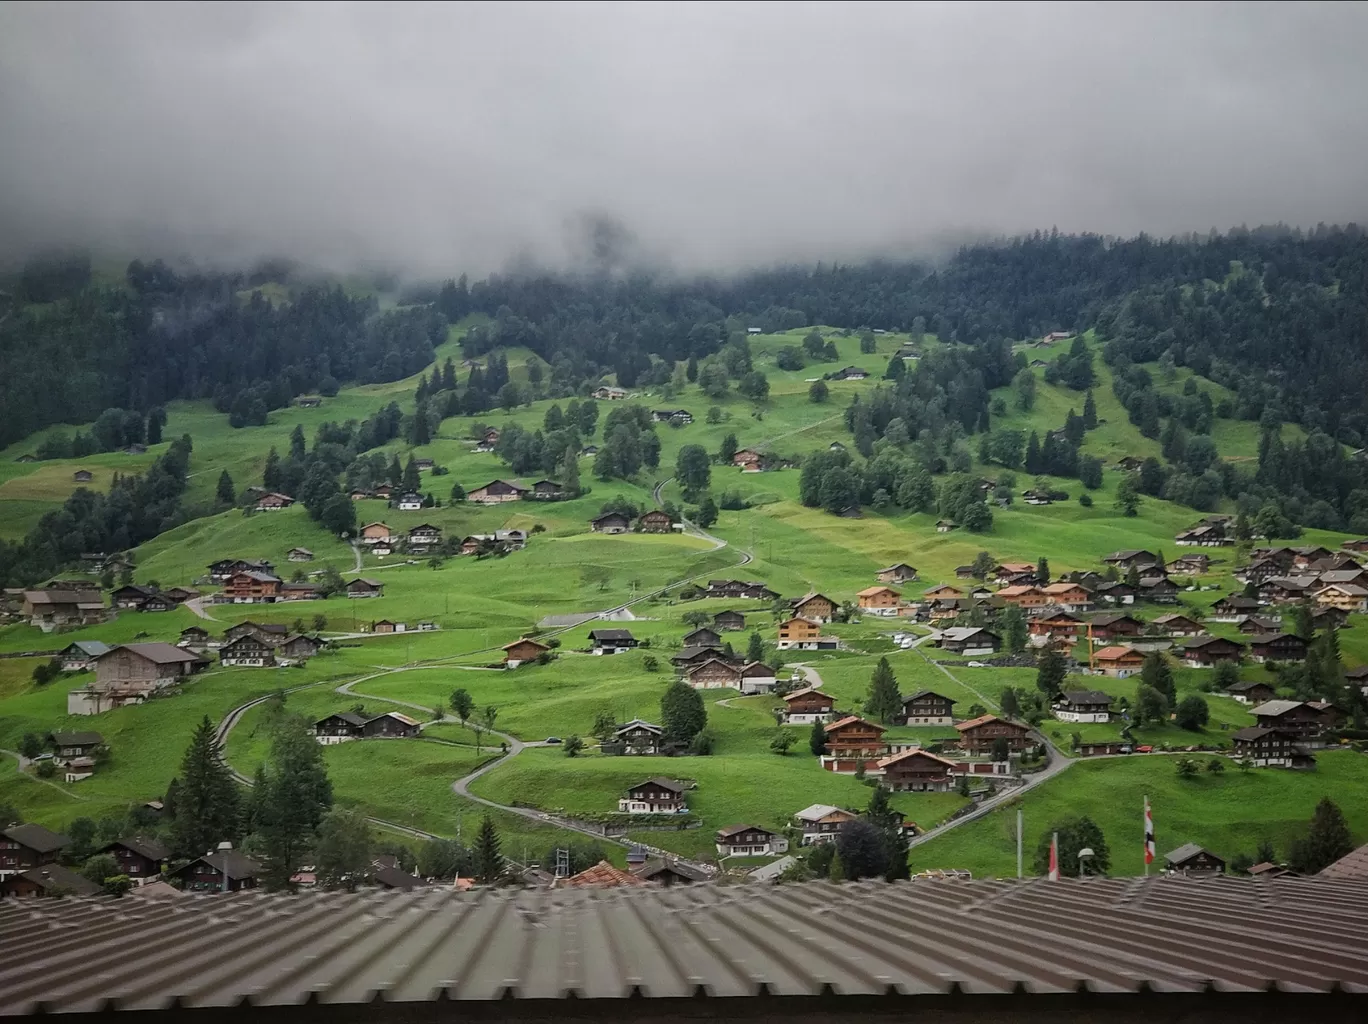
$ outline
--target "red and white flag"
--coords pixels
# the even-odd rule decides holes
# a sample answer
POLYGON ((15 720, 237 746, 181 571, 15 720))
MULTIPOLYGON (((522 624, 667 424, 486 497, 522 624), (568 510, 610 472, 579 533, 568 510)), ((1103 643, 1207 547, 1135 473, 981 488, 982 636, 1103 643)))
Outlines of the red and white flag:
POLYGON ((1058 881, 1060 876, 1059 870, 1058 849, 1058 838, 1057 833, 1053 833, 1051 839, 1049 854, 1049 862, 1048 879, 1051 881, 1058 881))
POLYGON ((1155 836, 1151 808, 1146 796, 1144 802, 1144 862, 1147 868, 1154 861, 1155 853, 1155 836))

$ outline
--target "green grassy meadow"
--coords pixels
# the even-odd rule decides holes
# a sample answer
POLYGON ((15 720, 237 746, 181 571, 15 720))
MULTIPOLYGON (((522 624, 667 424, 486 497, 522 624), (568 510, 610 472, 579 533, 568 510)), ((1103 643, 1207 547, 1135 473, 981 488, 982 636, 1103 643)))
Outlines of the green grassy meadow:
MULTIPOLYGON (((199 719, 217 720, 254 697, 289 688, 287 711, 315 718, 359 704, 376 713, 391 699, 437 709, 458 686, 498 712, 496 728, 526 740, 587 733, 598 713, 655 720, 689 610, 737 609, 748 614, 748 632, 726 635, 742 651, 751 627, 774 640, 772 609, 757 602, 681 601, 676 583, 701 576, 758 579, 791 598, 812 589, 848 601, 885 565, 908 561, 921 573, 903 592, 913 598, 986 550, 998 560, 1048 560, 1053 574, 1099 567, 1101 556, 1122 547, 1177 553, 1172 535, 1200 517, 1190 509, 1146 497, 1135 519, 1113 507, 1120 473, 1109 469, 1090 509, 1078 504, 1079 481, 1055 481, 1072 499, 1046 507, 996 508, 990 534, 936 533, 934 515, 866 511, 860 521, 837 518, 799 504, 797 468, 754 475, 714 465, 711 491, 738 491, 754 503, 745 511, 724 511, 712 532, 725 546, 689 535, 601 537, 587 523, 615 495, 647 506, 685 443, 715 451, 730 432, 741 445, 797 457, 836 441, 851 444, 841 413, 853 395, 870 392, 905 336, 879 335, 877 353, 861 354, 857 337, 830 332, 840 359, 785 372, 774 364, 780 348, 801 345, 806 329, 751 339, 755 364, 770 377, 771 398, 758 405, 734 393, 713 401, 691 385, 678 396, 643 388, 636 401, 693 412, 690 426, 660 426, 661 466, 633 481, 597 481, 588 458, 579 467, 589 493, 573 501, 397 511, 376 500, 357 503, 359 522, 384 521, 397 532, 431 522, 453 537, 517 527, 535 531, 527 548, 498 559, 451 558, 434 569, 423 559, 362 554, 362 573, 385 582, 383 598, 210 608, 207 624, 185 608, 162 614, 121 613, 116 620, 71 633, 47 634, 23 624, 0 626, 0 653, 56 650, 76 639, 170 641, 195 622, 217 631, 244 620, 307 626, 320 614, 342 645, 300 669, 212 669, 169 696, 93 719, 65 716, 66 692, 89 676, 33 684, 34 658, 0 658, 0 748, 13 749, 25 733, 91 727, 107 736, 113 756, 93 779, 46 786, 0 759, 0 798, 52 828, 161 796, 199 719), (499 648, 551 616, 611 609, 629 601, 637 620, 623 623, 650 646, 609 658, 584 654, 591 623, 562 632, 555 662, 493 671, 499 648), (872 371, 871 380, 832 382, 829 402, 808 401, 809 380, 852 363, 872 371), (409 625, 403 634, 362 636, 381 618, 409 625), (334 687, 361 678, 357 697, 337 694, 334 687)), ((715 754, 677 759, 566 757, 557 747, 530 749, 479 779, 473 791, 488 799, 574 813, 610 812, 626 786, 655 773, 697 781, 690 802, 701 828, 640 834, 641 840, 696 857, 710 854, 714 829, 743 821, 776 828, 813 801, 863 808, 871 791, 855 779, 821 771, 807 749, 806 729, 786 757, 769 752, 777 698, 705 691, 715 754)), ((1269 834, 1283 849, 1323 793, 1338 794, 1360 839, 1368 832, 1368 760, 1346 751, 1326 756, 1312 775, 1262 771, 1178 781, 1165 757, 1083 761, 1023 800, 1032 834, 1072 807, 1097 815, 1113 842, 1114 872, 1138 872, 1138 845, 1123 841, 1146 791, 1154 802, 1161 837, 1202 842, 1229 856, 1269 834)), ((445 722, 425 730, 425 739, 342 744, 324 752, 339 803, 443 836, 471 826, 483 809, 451 792, 451 783, 487 759, 469 728, 445 722)), ((218 557, 270 558, 283 576, 331 565, 350 575, 357 556, 297 508, 252 516, 235 509, 184 523, 136 549, 136 581, 190 585, 218 557), (294 565, 285 556, 296 545, 313 550, 313 562, 294 565)), ((296 424, 310 437, 322 422, 363 418, 393 400, 411 412, 416 379, 345 389, 315 409, 277 409, 266 425, 235 430, 206 402, 172 402, 165 435, 194 437, 189 502, 208 504, 224 468, 240 490, 258 482, 270 447, 284 452, 296 424)), ((901 623, 868 619, 827 627, 848 650, 788 656, 812 666, 843 709, 859 710, 878 657, 887 655, 904 694, 928 688, 953 698, 962 717, 976 703, 995 710, 1004 686, 1034 688, 1034 669, 978 669, 948 657, 950 676, 930 661, 939 651, 898 651, 889 636, 901 623)), ((56 427, 0 451, 0 538, 17 540, 75 489, 72 472, 89 468, 98 490, 116 473, 137 472, 164 449, 40 463, 16 463, 56 427)), ((414 450, 450 470, 422 482, 441 501, 457 481, 467 490, 511 473, 495 455, 471 451, 475 424, 541 426, 550 400, 444 421, 432 443, 414 450)), ((1001 812, 916 848, 913 864, 1005 873, 1015 868, 1001 812)), ((1083 448, 1112 464, 1123 455, 1158 455, 1158 444, 1135 431, 1110 389, 1110 370, 1097 359, 1099 421, 1083 448)), ((1222 696, 1208 696, 1213 721, 1201 735, 1166 726, 1137 732, 1140 743, 1227 747, 1229 732, 1253 721, 1244 707, 1222 696)), ((1032 411, 1009 410, 993 427, 1044 431, 1060 427, 1085 396, 1040 380, 1032 411)), ((1132 609, 1146 619, 1172 610, 1199 613, 1230 589, 1239 551, 1219 548, 1217 565, 1173 606, 1132 609)), ((226 745, 229 762, 248 775, 266 753, 267 733, 260 708, 247 714, 226 745)), ((898 794, 894 804, 926 828, 944 820, 965 802, 952 794, 898 794)), ((1212 433, 1224 457, 1245 461, 1257 453, 1257 424, 1218 420, 1212 433)), ((539 851, 567 834, 499 813, 508 841, 539 851)), ((1090 740, 1117 737, 1121 724, 1076 726, 1046 721, 1044 731, 1067 752, 1073 731, 1090 740)), ((1341 634, 1346 665, 1368 662, 1368 625, 1341 634)), ((1075 676, 1069 683, 1134 698, 1136 681, 1075 676)), ((930 743, 953 736, 953 729, 894 729, 888 736, 930 743)), ((1203 672, 1177 670, 1179 697, 1200 691, 1203 672)), ((1303 542, 1337 547, 1344 536, 1308 530, 1303 542)), ((524 381, 528 352, 510 351, 511 375, 524 381)), ((460 360, 459 327, 436 355, 460 360)), ((380 451, 407 457, 409 449, 396 439, 380 451)), ((1059 351, 1027 348, 1028 358, 1054 359, 1059 351)), ((1225 392, 1205 379, 1198 384, 1218 401, 1225 392)), ((1268 670, 1251 664, 1244 678, 1266 678, 1268 670)), ((1182 389, 1185 369, 1165 388, 1182 389)))

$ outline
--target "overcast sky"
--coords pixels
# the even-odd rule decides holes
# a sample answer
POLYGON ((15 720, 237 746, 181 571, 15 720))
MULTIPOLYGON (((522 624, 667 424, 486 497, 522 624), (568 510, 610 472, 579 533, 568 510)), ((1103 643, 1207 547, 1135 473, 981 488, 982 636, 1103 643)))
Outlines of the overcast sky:
POLYGON ((80 241, 132 253, 235 260, 276 253, 340 269, 366 263, 426 274, 484 273, 523 259, 563 266, 583 250, 586 224, 603 215, 624 224, 642 255, 691 270, 913 250, 947 236, 1046 229, 1168 233, 1245 223, 1368 220, 1368 6, 916 4, 402 5, 65 5, 11 1, 0 6, 0 246, 14 251, 80 241))

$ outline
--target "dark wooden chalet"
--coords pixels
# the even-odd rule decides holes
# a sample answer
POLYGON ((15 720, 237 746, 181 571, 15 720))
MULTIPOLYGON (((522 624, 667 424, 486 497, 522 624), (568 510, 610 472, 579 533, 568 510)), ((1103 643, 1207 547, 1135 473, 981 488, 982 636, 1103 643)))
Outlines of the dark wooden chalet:
POLYGON ((665 887, 677 885, 688 885, 708 881, 711 877, 708 873, 686 862, 671 858, 660 860, 649 860, 638 867, 633 869, 633 873, 643 880, 665 887))
POLYGON ((70 842, 67 836, 53 832, 39 825, 31 824, 15 824, 0 830, 0 873, 19 871, 55 863, 61 852, 70 842))
POLYGON ((1166 614, 1155 618, 1152 623, 1165 634, 1171 636, 1199 636, 1207 632, 1205 627, 1200 623, 1182 614, 1166 614))
POLYGON ((1140 636, 1144 629, 1144 622, 1130 615, 1123 613, 1106 613, 1094 616, 1091 620, 1091 636, 1096 641, 1108 643, 1117 638, 1140 636))
POLYGON ((1310 738, 1318 736, 1326 727, 1328 716, 1308 702, 1275 699, 1253 707, 1252 712, 1259 726, 1279 730, 1300 738, 1310 738))
POLYGON ((236 851, 215 851, 199 857, 172 873, 171 877, 180 881, 185 891, 192 892, 237 891, 256 887, 261 868, 257 862, 236 851))
POLYGON ((1276 690, 1270 682, 1242 680, 1227 687, 1226 692, 1232 697, 1238 701, 1256 706, 1276 699, 1276 690))
POLYGON ((625 796, 619 800, 619 812, 635 814, 671 814, 688 812, 685 797, 688 788, 680 781, 656 777, 644 781, 629 788, 625 796))
POLYGON ((1265 767, 1271 765, 1290 766, 1293 758, 1299 751, 1298 747, 1299 737, 1290 731, 1260 725, 1243 728, 1231 735, 1233 754, 1237 760, 1248 761, 1257 766, 1265 767))
POLYGON ((746 824, 738 824, 719 829, 715 835, 715 844, 718 855, 722 857, 735 856, 771 856, 787 852, 788 840, 778 833, 757 826, 746 824))
POLYGON ((834 710, 834 698, 816 688, 809 687, 793 691, 783 696, 785 707, 782 713, 782 719, 787 724, 810 724, 815 721, 824 721, 832 717, 834 710))
POLYGON ((720 649, 723 645, 722 639, 719 633, 713 629, 706 627, 701 627, 685 635, 682 639, 682 644, 686 647, 697 647, 716 648, 720 649))
POLYGON ((840 761, 872 760, 884 753, 885 747, 883 736, 886 730, 882 725, 851 715, 825 725, 826 744, 828 755, 840 761))
POLYGON ((661 727, 640 719, 634 719, 614 731, 614 743, 620 747, 622 753, 628 755, 653 755, 661 752, 663 731, 661 727))
POLYGON ((276 665, 275 645, 263 640, 258 634, 246 634, 224 645, 219 650, 220 663, 225 666, 267 667, 276 665))
POLYGON ((1226 863, 1224 859, 1195 844, 1187 843, 1165 855, 1165 860, 1168 871, 1175 874, 1198 876, 1220 875, 1225 872, 1226 863))
POLYGON ((1209 618, 1214 621, 1222 621, 1237 622, 1241 617, 1257 613, 1261 607, 1260 603, 1255 598, 1247 597, 1241 594, 1233 594, 1218 599, 1211 607, 1209 618))
POLYGON ((629 630, 620 628, 598 628, 590 631, 589 636, 592 651, 596 654, 612 654, 626 651, 638 647, 638 641, 629 630))
POLYGON ((366 716, 348 712, 336 712, 316 721, 313 728, 315 737, 320 743, 331 744, 359 738, 363 727, 367 720, 366 716))
POLYGON ((1238 663, 1244 651, 1244 645, 1222 637, 1186 638, 1177 652, 1184 663, 1190 667, 1210 667, 1222 661, 1238 663))
POLYGON ((953 762, 921 749, 913 749, 883 758, 877 763, 882 775, 881 784, 890 791, 935 792, 947 792, 954 786, 952 772, 955 766, 953 762))
POLYGON ((346 597, 351 598, 371 598, 383 596, 383 583, 377 580, 359 577, 346 582, 346 597))
POLYGON ((121 873, 136 881, 154 878, 161 874, 163 864, 171 858, 171 850, 157 839, 133 836, 119 839, 107 845, 97 852, 113 856, 118 862, 121 873))
POLYGON ((1252 660, 1259 663, 1274 661, 1282 662, 1295 661, 1302 661, 1306 659, 1308 646, 1307 641, 1297 635, 1284 632, 1252 636, 1249 646, 1249 653, 1252 660))
POLYGON ((671 661, 677 670, 684 671, 702 664, 709 660, 722 657, 717 648, 689 646, 683 648, 677 653, 671 657, 671 661))
POLYGON ((659 534, 667 534, 672 532, 674 524, 669 514, 656 508, 645 513, 638 519, 637 524, 639 530, 644 533, 659 534))
POLYGON ((712 628, 716 632, 733 631, 740 631, 745 629, 745 616, 740 612, 729 610, 717 612, 713 619, 712 628))
POLYGON ((1282 624, 1281 619, 1262 616, 1251 615, 1241 618, 1237 625, 1237 630, 1241 633, 1247 635, 1268 635, 1280 632, 1282 624))
POLYGON ((1164 604, 1172 604, 1177 602, 1178 588, 1173 582, 1165 577, 1156 577, 1141 578, 1136 592, 1139 599, 1164 604))
POLYGON ((361 726, 360 734, 362 738, 411 738, 420 735, 421 727, 419 721, 398 712, 388 711, 369 719, 361 726))
POLYGON ((0 898, 26 898, 47 897, 54 898, 71 896, 88 897, 99 896, 103 891, 103 887, 72 870, 55 863, 48 863, 43 865, 0 877, 0 898))
POLYGON ((912 726, 948 726, 953 724, 953 708, 956 701, 930 690, 921 690, 903 699, 902 724, 912 726))
POLYGON ((590 520, 591 531, 612 535, 629 533, 631 527, 631 519, 628 515, 618 512, 609 512, 590 520))
POLYGON ((548 646, 530 638, 524 637, 503 647, 505 665, 509 668, 514 668, 523 663, 535 660, 550 650, 548 646))
POLYGON ((1028 746, 1030 729, 1025 725, 988 714, 968 721, 957 723, 955 727, 960 734, 960 746, 967 754, 982 755, 990 754, 996 740, 1004 739, 1010 752, 1020 752, 1028 746))

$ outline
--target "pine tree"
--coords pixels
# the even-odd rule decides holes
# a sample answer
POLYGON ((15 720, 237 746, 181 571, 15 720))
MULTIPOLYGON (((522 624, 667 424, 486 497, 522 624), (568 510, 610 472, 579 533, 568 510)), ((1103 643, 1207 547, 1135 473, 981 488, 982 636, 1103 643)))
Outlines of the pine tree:
POLYGON ((261 802, 258 829, 262 837, 265 854, 264 882, 269 889, 284 889, 290 887, 290 879, 299 867, 299 859, 308 849, 318 824, 332 803, 332 789, 322 757, 322 747, 315 742, 308 724, 301 717, 283 719, 275 728, 266 776, 266 790, 261 802))
POLYGON ((666 690, 660 699, 661 722, 664 738, 668 743, 687 744, 707 726, 707 713, 701 694, 682 680, 675 680, 666 690))
POLYGON ((1162 653, 1153 651, 1145 656, 1141 671, 1141 680, 1143 684, 1151 687, 1164 696, 1169 706, 1174 707, 1176 703, 1176 686, 1173 672, 1162 653))
POLYGON ((809 738, 810 749, 814 756, 819 757, 826 753, 825 723, 819 718, 813 722, 809 738))
POLYGON ((581 485, 578 466, 578 453, 573 445, 567 448, 561 468, 561 483, 568 497, 579 497, 581 492, 581 485))
POLYGON ((276 492, 283 486, 279 455, 273 446, 269 451, 263 471, 263 486, 267 491, 276 492))
POLYGON ((765 657, 765 650, 763 638, 758 631, 753 631, 748 640, 746 657, 749 662, 763 662, 765 657))
POLYGON ((452 358, 448 357, 443 364, 442 375, 442 389, 454 393, 457 386, 456 374, 452 358))
POLYGON ((865 712, 874 716, 884 723, 892 723, 902 712, 902 700, 897 684, 896 678, 886 657, 882 657, 879 661, 871 677, 869 694, 864 706, 865 712))
POLYGON ((1042 473, 1040 440, 1036 431, 1032 431, 1028 439, 1024 464, 1025 471, 1032 474, 1042 473))
POLYGON ((1038 562, 1036 572, 1036 581, 1039 586, 1047 586, 1050 582, 1050 571, 1047 557, 1041 556, 1038 562))
POLYGON ((217 485, 216 496, 219 502, 226 505, 232 505, 237 500, 233 480, 226 469, 221 472, 217 485))
POLYGON ((504 860, 501 850, 501 842, 499 834, 491 818, 486 814, 482 820, 480 828, 473 851, 473 867, 475 880, 482 884, 494 884, 502 877, 504 870, 504 860))
POLYGON ((1082 417, 1085 430, 1091 430, 1096 428, 1098 423, 1097 412, 1092 389, 1088 389, 1086 393, 1082 417))
POLYGON ((236 841, 240 832, 238 791, 228 770, 219 759, 215 731, 206 715, 195 731, 182 761, 176 789, 175 812, 171 835, 173 848, 181 856, 196 857, 214 849, 220 841, 236 841))
POLYGON ((404 477, 403 470, 398 456, 396 453, 392 459, 387 471, 387 475, 388 481, 392 487, 399 487, 403 482, 404 477))
POLYGON ((1295 842, 1289 852, 1289 865, 1293 871, 1303 875, 1316 874, 1353 850, 1352 838, 1345 818, 1339 807, 1326 796, 1315 807, 1307 836, 1295 842))
POLYGON ((307 452, 305 435, 301 424, 296 424, 290 436, 290 445, 289 454, 290 458, 299 461, 303 461, 307 452))
POLYGON ((421 478, 414 457, 410 455, 404 468, 402 482, 402 488, 405 493, 417 493, 421 486, 421 478))
POLYGON ((1052 647, 1047 647, 1037 658, 1037 689, 1050 700, 1058 694, 1067 674, 1067 665, 1061 652, 1052 647))

